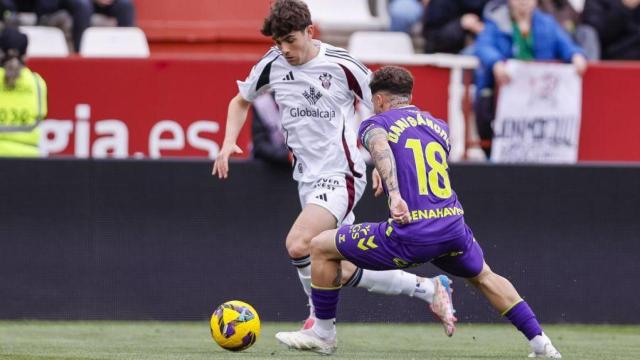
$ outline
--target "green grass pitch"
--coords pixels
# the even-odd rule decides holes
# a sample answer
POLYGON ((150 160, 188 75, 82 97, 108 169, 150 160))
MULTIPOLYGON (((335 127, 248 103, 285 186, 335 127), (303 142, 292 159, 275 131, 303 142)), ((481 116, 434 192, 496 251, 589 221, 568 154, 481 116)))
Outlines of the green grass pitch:
MULTIPOLYGON (((263 323, 261 336, 253 347, 241 353, 231 353, 221 349, 211 340, 207 320, 199 322, 150 322, 62 321, 58 322, 28 321, 0 321, 0 359, 24 360, 97 359, 154 359, 208 359, 284 359, 319 358, 316 354, 295 352, 285 349, 276 342, 274 335, 277 331, 298 329, 299 324, 285 323, 263 323)), ((526 359, 529 348, 523 337, 508 324, 491 325, 471 324, 460 324, 454 338, 447 338, 437 324, 418 324, 340 323, 338 328, 339 334, 339 347, 335 359, 526 359)), ((586 360, 593 359, 640 359, 640 326, 546 325, 545 329, 565 358, 586 360)))

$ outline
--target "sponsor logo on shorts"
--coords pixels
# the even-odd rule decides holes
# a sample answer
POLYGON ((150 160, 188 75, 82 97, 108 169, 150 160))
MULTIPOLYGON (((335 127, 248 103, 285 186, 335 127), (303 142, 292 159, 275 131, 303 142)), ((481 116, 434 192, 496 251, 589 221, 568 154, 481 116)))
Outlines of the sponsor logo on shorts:
POLYGON ((314 183, 313 187, 316 189, 320 188, 321 189, 326 189, 331 191, 335 191, 336 187, 340 185, 340 181, 336 179, 326 178, 322 178, 320 179, 314 183))
POLYGON ((315 197, 315 198, 326 202, 328 201, 327 198, 327 194, 325 193, 321 193, 323 194, 320 194, 316 196, 315 197))

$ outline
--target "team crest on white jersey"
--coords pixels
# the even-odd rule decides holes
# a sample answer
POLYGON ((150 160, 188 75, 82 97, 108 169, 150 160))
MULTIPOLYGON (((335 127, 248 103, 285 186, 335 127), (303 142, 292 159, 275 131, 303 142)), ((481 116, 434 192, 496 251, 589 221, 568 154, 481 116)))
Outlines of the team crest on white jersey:
POLYGON ((311 86, 307 92, 306 89, 303 93, 303 96, 308 100, 311 105, 315 105, 320 98, 322 97, 322 93, 321 93, 311 86))
POLYGON ((332 75, 328 73, 324 73, 318 77, 321 82, 323 87, 328 90, 331 87, 331 83, 332 75))

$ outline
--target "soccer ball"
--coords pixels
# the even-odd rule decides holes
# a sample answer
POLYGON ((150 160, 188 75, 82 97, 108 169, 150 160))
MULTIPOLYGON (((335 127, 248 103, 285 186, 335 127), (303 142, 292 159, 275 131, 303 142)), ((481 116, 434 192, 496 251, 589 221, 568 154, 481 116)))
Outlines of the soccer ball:
POLYGON ((211 334, 213 339, 218 345, 227 350, 234 351, 241 351, 246 349, 253 345, 257 339, 260 333, 260 319, 255 309, 250 305, 241 301, 234 300, 223 303, 216 308, 211 318, 210 323, 211 334))

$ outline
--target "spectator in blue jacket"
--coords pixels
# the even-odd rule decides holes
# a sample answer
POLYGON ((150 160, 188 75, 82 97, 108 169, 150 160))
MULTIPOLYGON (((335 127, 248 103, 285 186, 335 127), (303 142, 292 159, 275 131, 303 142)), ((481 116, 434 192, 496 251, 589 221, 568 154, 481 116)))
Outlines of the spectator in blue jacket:
POLYGON ((509 0, 506 4, 502 1, 490 2, 485 10, 485 27, 476 40, 475 55, 480 59, 480 64, 476 70, 475 79, 477 90, 475 105, 476 119, 483 149, 489 155, 490 147, 490 141, 494 135, 491 126, 494 116, 494 97, 493 89, 495 85, 504 85, 510 81, 510 76, 506 69, 505 61, 509 59, 528 60, 559 60, 573 63, 578 73, 583 74, 587 66, 587 61, 581 48, 576 45, 565 31, 556 21, 553 17, 537 9, 535 0, 509 0))

